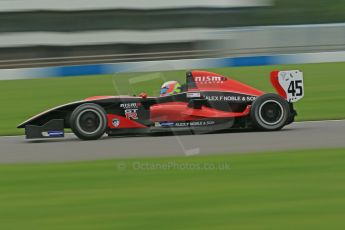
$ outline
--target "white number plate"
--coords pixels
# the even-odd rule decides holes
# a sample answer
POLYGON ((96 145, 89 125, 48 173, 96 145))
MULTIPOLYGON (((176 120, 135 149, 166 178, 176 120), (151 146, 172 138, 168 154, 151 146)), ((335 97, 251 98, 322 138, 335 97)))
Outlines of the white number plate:
POLYGON ((292 70, 290 71, 280 71, 278 74, 278 79, 279 83, 282 87, 286 93, 287 97, 287 101, 291 102, 295 102, 303 98, 304 96, 304 88, 303 73, 300 71, 296 70, 292 70))

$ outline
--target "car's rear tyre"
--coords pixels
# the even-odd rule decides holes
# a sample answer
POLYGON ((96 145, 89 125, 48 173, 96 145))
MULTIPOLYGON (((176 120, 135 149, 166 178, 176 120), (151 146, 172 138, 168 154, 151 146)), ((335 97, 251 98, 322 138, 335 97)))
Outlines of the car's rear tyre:
POLYGON ((289 117, 289 105, 287 101, 283 98, 277 94, 269 93, 270 94, 265 94, 259 97, 253 102, 250 115, 254 128, 261 130, 272 131, 276 130, 280 130, 286 124, 289 117))
POLYGON ((105 133, 107 126, 107 119, 105 110, 100 106, 96 104, 88 103, 87 104, 83 104, 77 107, 72 113, 70 119, 70 125, 72 130, 76 136, 83 140, 95 140, 100 138, 105 133))

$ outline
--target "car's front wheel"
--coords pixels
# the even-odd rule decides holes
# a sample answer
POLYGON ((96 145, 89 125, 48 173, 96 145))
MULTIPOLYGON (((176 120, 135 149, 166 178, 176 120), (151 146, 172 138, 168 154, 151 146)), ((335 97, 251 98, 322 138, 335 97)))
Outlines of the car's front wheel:
POLYGON ((71 128, 75 135, 81 139, 86 140, 95 140, 100 138, 105 133, 107 126, 107 119, 105 110, 100 106, 96 104, 89 103, 83 104, 77 107, 72 113, 70 119, 70 124, 71 128))
POLYGON ((259 97, 253 102, 250 115, 254 128, 257 128, 261 130, 265 130, 269 131, 278 130, 284 127, 289 117, 289 105, 287 101, 283 98, 277 94, 269 93, 270 94, 265 94, 259 97))

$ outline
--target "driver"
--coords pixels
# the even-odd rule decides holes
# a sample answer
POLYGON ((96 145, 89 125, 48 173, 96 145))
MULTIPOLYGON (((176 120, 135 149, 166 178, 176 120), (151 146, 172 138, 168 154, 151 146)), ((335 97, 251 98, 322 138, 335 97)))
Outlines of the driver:
POLYGON ((175 95, 173 94, 181 93, 181 85, 176 81, 167 81, 169 82, 165 82, 161 87, 160 95, 161 97, 164 96, 175 95))

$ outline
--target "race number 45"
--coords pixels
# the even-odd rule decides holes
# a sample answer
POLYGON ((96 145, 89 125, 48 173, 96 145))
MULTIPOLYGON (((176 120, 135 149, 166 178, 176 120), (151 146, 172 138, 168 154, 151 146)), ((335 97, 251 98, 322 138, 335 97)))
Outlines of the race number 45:
POLYGON ((287 96, 287 101, 291 102, 295 102, 303 98, 304 96, 304 90, 303 73, 300 71, 296 70, 293 70, 289 71, 279 71, 278 75, 278 79, 279 83, 284 90, 287 96))

